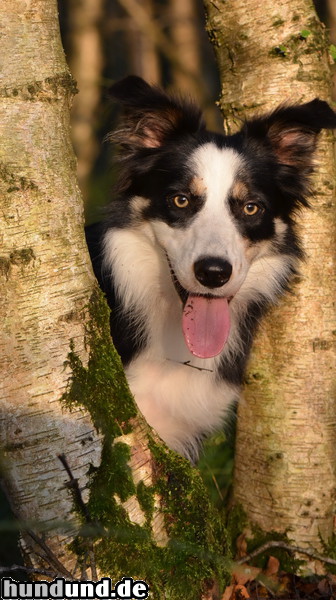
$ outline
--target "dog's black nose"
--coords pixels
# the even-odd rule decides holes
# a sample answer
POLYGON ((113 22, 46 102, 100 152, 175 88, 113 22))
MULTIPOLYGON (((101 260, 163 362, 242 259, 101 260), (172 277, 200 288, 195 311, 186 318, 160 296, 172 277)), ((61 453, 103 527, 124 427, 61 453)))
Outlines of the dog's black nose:
POLYGON ((204 257, 194 263, 194 270, 196 278, 203 286, 210 288, 215 288, 223 286, 230 278, 232 273, 232 265, 228 262, 218 257, 204 257))

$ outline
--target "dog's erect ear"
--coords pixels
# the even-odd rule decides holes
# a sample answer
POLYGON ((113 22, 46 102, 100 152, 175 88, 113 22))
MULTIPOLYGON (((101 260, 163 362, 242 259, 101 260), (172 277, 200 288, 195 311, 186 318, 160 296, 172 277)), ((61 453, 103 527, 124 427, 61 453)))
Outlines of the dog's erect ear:
POLYGON ((300 105, 282 105, 273 112, 265 117, 256 118, 246 122, 242 130, 248 138, 266 144, 271 147, 279 163, 303 169, 311 167, 313 155, 316 145, 318 135, 323 128, 330 129, 336 128, 336 114, 325 101, 316 99, 308 103, 300 105))
POLYGON ((174 140, 181 135, 195 134, 205 128, 201 112, 192 102, 185 101, 175 97, 170 97, 157 87, 151 86, 138 76, 129 76, 114 84, 109 91, 111 96, 120 102, 124 108, 123 125, 121 129, 111 136, 115 140, 131 151, 141 148, 158 148, 170 140, 174 140))

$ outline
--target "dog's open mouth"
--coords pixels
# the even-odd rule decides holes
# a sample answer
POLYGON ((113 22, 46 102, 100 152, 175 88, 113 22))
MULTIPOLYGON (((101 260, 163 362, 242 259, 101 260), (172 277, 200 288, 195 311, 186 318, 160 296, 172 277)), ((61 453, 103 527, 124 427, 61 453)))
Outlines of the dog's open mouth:
POLYGON ((219 354, 222 350, 228 338, 230 330, 230 326, 229 303, 232 298, 220 297, 209 294, 204 295, 191 293, 186 290, 179 282, 167 256, 172 279, 177 292, 181 299, 183 304, 182 329, 187 347, 192 354, 200 358, 210 358, 219 354))

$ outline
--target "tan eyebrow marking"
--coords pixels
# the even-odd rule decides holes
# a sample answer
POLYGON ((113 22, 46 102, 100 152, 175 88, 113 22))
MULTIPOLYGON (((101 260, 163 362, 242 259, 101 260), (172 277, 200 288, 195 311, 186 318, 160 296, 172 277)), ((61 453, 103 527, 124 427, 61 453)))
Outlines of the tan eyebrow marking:
POLYGON ((243 200, 248 196, 249 191, 247 185, 241 181, 238 180, 233 184, 232 191, 233 196, 238 199, 243 200))
POLYGON ((142 211, 148 207, 150 203, 149 199, 138 196, 136 196, 132 198, 131 203, 131 207, 132 213, 136 216, 137 216, 141 215, 142 211))
POLYGON ((204 180, 200 177, 195 177, 191 180, 190 185, 190 192, 196 196, 201 196, 205 194, 207 188, 205 184, 204 185, 204 180))

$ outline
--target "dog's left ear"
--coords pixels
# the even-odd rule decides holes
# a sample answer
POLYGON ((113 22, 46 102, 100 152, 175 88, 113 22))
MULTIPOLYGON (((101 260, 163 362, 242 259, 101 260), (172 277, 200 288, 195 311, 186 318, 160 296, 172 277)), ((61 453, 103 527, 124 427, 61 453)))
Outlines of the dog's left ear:
POLYGON ((201 112, 193 103, 166 94, 159 88, 148 84, 138 76, 129 76, 114 84, 109 91, 111 96, 120 102, 124 109, 123 118, 123 125, 113 138, 131 153, 141 148, 158 148, 171 140, 175 140, 180 136, 189 134, 193 135, 205 128, 201 112))
POLYGON ((242 130, 248 140, 256 141, 271 148, 277 160, 281 164, 303 169, 311 167, 318 136, 322 128, 331 129, 336 128, 336 114, 325 101, 314 99, 313 101, 300 105, 282 105, 273 112, 265 117, 256 118, 246 122, 242 130))

